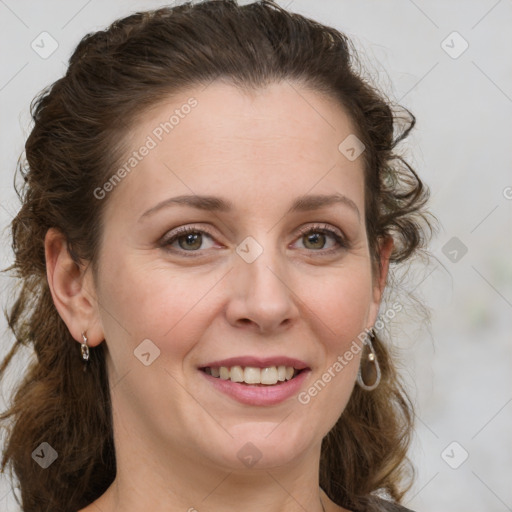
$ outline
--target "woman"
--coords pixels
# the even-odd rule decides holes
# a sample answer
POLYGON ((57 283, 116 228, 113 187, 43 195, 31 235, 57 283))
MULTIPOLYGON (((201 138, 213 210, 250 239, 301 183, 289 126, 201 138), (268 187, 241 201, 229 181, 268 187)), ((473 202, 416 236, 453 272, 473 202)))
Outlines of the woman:
POLYGON ((14 421, 4 450, 3 469, 9 462, 19 480, 23 511, 115 512, 196 510, 337 511, 407 510, 399 505, 411 480, 406 456, 414 413, 379 329, 402 308, 398 301, 382 312, 389 266, 408 259, 425 245, 429 225, 425 208, 429 190, 393 149, 414 126, 414 117, 400 121, 382 96, 353 70, 354 51, 341 33, 264 1, 241 7, 231 0, 220 0, 139 13, 113 23, 106 31, 86 35, 72 56, 66 75, 41 94, 33 107, 34 127, 27 141, 21 209, 12 225, 15 268, 23 286, 8 318, 17 341, 0 369, 3 373, 19 345, 33 345, 36 355, 3 418, 14 421))

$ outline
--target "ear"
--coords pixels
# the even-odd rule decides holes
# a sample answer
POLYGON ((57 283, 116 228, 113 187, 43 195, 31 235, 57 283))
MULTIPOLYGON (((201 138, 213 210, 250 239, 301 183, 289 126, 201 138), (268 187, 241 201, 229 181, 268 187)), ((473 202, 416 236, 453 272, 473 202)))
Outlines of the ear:
POLYGON ((377 266, 374 273, 373 282, 373 298, 369 317, 370 323, 367 328, 373 327, 377 319, 379 309, 386 283, 389 267, 389 261, 394 245, 394 241, 391 236, 387 236, 379 241, 380 268, 377 266))
POLYGON ((73 260, 69 252, 66 238, 59 230, 52 228, 47 231, 45 238, 45 252, 47 277, 54 304, 59 314, 75 340, 82 342, 82 332, 86 333, 89 346, 95 346, 101 343, 104 337, 100 321, 99 311, 94 284, 89 266, 81 267, 73 260))

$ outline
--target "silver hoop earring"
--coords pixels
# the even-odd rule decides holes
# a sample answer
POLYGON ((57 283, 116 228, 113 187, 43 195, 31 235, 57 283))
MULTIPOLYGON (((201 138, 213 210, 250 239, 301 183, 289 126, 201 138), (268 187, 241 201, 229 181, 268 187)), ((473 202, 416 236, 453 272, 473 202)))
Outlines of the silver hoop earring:
POLYGON ((81 344, 81 350, 82 358, 86 363, 89 359, 89 348, 87 344, 88 339, 87 338, 84 332, 82 332, 81 335, 83 340, 81 344))
POLYGON ((370 351, 365 362, 362 361, 358 371, 357 380, 358 385, 363 389, 367 391, 371 391, 378 387, 381 380, 381 372, 376 353, 372 344, 371 340, 369 336, 367 336, 363 343, 363 344, 368 346, 370 351), (361 367, 364 363, 365 366, 369 365, 373 365, 375 372, 375 381, 371 384, 366 384, 363 380, 361 367))

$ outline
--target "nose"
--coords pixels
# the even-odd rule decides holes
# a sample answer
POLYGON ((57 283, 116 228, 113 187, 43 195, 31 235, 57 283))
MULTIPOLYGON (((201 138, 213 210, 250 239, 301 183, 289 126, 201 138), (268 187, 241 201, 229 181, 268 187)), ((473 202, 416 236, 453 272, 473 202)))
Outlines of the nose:
POLYGON ((275 333, 289 328, 299 316, 299 311, 297 305, 297 298, 293 290, 285 264, 280 259, 279 255, 266 250, 254 261, 250 264, 236 256, 235 268, 230 273, 230 296, 226 312, 227 318, 230 324, 236 327, 249 329, 262 334, 275 333))

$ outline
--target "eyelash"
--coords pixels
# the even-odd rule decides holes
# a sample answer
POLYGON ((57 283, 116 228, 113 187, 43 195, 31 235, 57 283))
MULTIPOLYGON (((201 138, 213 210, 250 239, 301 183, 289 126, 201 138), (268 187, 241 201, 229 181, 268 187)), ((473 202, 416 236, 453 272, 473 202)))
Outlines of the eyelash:
MULTIPOLYGON (((332 237, 336 242, 338 246, 329 249, 309 250, 319 256, 327 256, 332 254, 341 250, 346 250, 351 248, 349 241, 337 231, 329 227, 325 224, 317 224, 299 229, 299 238, 311 233, 321 233, 332 237)), ((161 245, 166 251, 177 253, 186 257, 197 257, 198 255, 193 253, 200 253, 201 250, 189 251, 181 249, 172 249, 168 247, 180 238, 188 234, 205 234, 214 240, 214 235, 206 229, 199 229, 193 226, 184 226, 176 229, 171 236, 166 237, 162 240, 161 245)))

